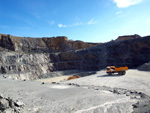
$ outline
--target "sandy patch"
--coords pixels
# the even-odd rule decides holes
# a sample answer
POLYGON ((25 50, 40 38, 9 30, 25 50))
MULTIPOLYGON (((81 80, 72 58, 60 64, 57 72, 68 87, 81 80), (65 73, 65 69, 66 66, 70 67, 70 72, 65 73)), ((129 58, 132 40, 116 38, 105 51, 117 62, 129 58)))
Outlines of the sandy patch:
POLYGON ((71 86, 63 85, 54 85, 50 86, 50 88, 58 89, 62 89, 73 88, 71 86))
POLYGON ((39 81, 47 83, 58 82, 65 80, 69 79, 67 78, 71 76, 59 76, 61 77, 56 77, 43 79, 36 80, 39 81))

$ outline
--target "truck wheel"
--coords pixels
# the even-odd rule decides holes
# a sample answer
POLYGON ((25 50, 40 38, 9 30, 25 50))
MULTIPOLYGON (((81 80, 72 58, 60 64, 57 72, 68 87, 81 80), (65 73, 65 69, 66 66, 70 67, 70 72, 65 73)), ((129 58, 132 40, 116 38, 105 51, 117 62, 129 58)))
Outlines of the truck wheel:
POLYGON ((118 75, 122 75, 122 72, 120 71, 119 70, 118 75))
POLYGON ((122 71, 122 75, 125 75, 127 73, 124 71, 122 71))
POLYGON ((125 75, 126 72, 125 71, 121 71, 117 73, 120 75, 125 75))
POLYGON ((112 75, 112 73, 108 73, 108 75, 112 75))

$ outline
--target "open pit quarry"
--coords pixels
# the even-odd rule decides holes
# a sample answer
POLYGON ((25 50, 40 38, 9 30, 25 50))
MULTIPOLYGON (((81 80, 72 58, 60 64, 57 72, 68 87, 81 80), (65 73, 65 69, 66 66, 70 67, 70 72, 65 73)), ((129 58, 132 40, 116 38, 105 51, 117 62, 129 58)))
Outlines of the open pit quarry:
POLYGON ((41 38, 19 37, 10 35, 0 34, 0 112, 5 113, 149 113, 150 111, 150 36, 142 37, 138 35, 133 35, 121 36, 116 39, 106 43, 88 43, 81 41, 73 41, 64 36, 58 37, 45 37, 41 38), (129 68, 125 75, 117 75, 119 74, 109 75, 106 74, 106 67, 111 65, 119 67, 122 66, 128 66, 129 68), (69 80, 66 78, 79 74, 80 78, 69 80))

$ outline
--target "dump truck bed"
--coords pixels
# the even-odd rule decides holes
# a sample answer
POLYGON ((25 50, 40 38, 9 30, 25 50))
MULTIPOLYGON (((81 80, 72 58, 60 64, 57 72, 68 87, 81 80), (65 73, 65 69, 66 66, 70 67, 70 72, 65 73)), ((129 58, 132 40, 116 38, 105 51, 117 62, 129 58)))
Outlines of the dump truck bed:
POLYGON ((116 66, 115 70, 116 72, 123 71, 124 71, 128 70, 128 67, 124 66, 126 67, 119 67, 117 68, 116 66))

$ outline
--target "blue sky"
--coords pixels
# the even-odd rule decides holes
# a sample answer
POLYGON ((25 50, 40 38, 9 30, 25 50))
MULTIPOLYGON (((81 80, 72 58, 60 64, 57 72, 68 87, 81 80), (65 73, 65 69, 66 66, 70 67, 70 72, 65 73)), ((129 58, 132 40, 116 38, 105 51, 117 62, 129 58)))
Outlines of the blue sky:
POLYGON ((0 33, 6 34, 10 34, 15 36, 32 37, 45 37, 62 36, 66 36, 70 39, 75 40, 81 40, 87 42, 105 42, 110 40, 115 39, 119 36, 123 35, 127 35, 138 34, 142 36, 150 35, 150 0, 0 0, 0 33))

